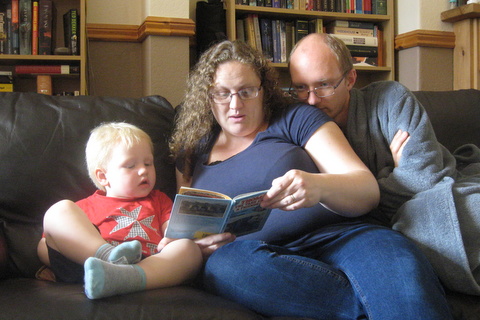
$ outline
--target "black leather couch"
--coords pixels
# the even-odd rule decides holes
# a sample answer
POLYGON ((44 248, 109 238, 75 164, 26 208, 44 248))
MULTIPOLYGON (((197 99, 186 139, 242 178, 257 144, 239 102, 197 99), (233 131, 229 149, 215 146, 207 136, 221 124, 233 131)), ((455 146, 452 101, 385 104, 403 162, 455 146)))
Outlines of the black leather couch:
MULTIPOLYGON (((140 99, 83 96, 79 97, 54 97, 30 93, 0 93, 0 319, 213 319, 264 319, 263 317, 233 302, 211 295, 192 285, 147 291, 97 300, 87 300, 81 285, 49 282, 35 279, 35 274, 41 266, 36 253, 36 245, 41 236, 43 214, 52 203, 65 198, 76 200, 91 194, 95 189, 87 176, 84 161, 84 145, 91 129, 102 122, 113 121, 126 121, 137 125, 152 136, 155 146, 155 163, 157 170, 157 186, 171 196, 175 193, 174 167, 168 158, 167 137, 171 129, 174 111, 169 102, 157 95, 140 99)), ((431 115, 440 140, 451 149, 465 142, 480 144, 480 91, 467 90, 454 92, 420 92, 416 93, 431 115)), ((448 293, 456 319, 479 319, 480 309, 480 298, 448 293)))

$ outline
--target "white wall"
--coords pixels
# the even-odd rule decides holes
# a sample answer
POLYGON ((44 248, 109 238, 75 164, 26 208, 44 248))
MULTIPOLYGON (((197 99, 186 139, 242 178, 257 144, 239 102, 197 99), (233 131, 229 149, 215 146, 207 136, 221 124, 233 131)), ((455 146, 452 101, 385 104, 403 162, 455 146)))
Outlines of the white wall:
POLYGON ((396 20, 397 30, 396 34, 401 34, 418 29, 440 31, 453 31, 453 27, 451 23, 441 22, 441 12, 445 11, 449 9, 449 4, 448 0, 396 0, 396 20))

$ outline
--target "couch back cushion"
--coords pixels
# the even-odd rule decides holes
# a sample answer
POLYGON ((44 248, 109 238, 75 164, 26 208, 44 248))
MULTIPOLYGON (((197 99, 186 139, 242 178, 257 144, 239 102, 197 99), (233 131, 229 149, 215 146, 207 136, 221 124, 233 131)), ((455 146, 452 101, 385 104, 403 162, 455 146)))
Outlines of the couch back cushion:
POLYGON ((472 89, 463 89, 465 90, 445 91, 418 91, 414 92, 418 100, 422 103, 428 114, 436 134, 438 141, 440 142, 452 152, 463 144, 472 143, 480 147, 480 90, 472 89))
POLYGON ((157 188, 174 197, 176 187, 174 167, 169 158, 168 139, 173 123, 174 110, 168 101, 158 96, 152 96, 139 99, 85 96, 75 97, 61 97, 49 96, 33 93, 0 93, 0 224, 6 237, 9 256, 9 272, 17 275, 32 276, 39 265, 36 253, 36 244, 42 235, 42 222, 45 211, 54 203, 62 199, 78 200, 94 192, 95 188, 86 171, 84 151, 89 134, 92 129, 103 122, 122 121, 134 124, 146 131, 153 139, 155 150, 155 164, 157 172, 157 188))

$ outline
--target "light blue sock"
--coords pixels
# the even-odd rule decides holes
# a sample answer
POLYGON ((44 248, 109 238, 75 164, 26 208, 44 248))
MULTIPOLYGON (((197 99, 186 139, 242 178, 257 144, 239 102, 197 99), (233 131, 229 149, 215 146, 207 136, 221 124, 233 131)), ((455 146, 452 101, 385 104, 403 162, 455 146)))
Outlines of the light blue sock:
POLYGON ((122 243, 117 246, 114 246, 108 243, 105 244, 99 247, 94 257, 98 258, 104 261, 110 262, 116 264, 134 264, 140 261, 142 257, 142 248, 141 244, 137 239, 132 241, 122 243))
POLYGON ((86 260, 84 265, 85 273, 85 293, 89 299, 96 299, 139 291, 146 289, 146 276, 144 270, 140 267, 136 265, 121 265, 109 263, 94 257, 91 257, 86 260))

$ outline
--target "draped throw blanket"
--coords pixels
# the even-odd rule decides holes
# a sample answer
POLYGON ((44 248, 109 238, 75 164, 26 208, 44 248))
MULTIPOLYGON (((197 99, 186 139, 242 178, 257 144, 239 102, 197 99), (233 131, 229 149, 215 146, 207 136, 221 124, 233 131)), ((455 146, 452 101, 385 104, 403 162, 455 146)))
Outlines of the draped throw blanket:
POLYGON ((377 178, 381 192, 381 200, 378 210, 374 213, 379 220, 388 219, 394 229, 399 231, 415 242, 428 257, 443 283, 451 290, 480 296, 480 151, 476 145, 465 145, 452 154, 438 142, 425 110, 412 93, 399 83, 386 81, 372 84, 360 90, 352 89, 349 111, 349 119, 346 135, 356 152, 377 178), (395 168, 389 146, 395 134, 399 129, 409 132, 411 138, 405 147, 398 167, 395 168))

